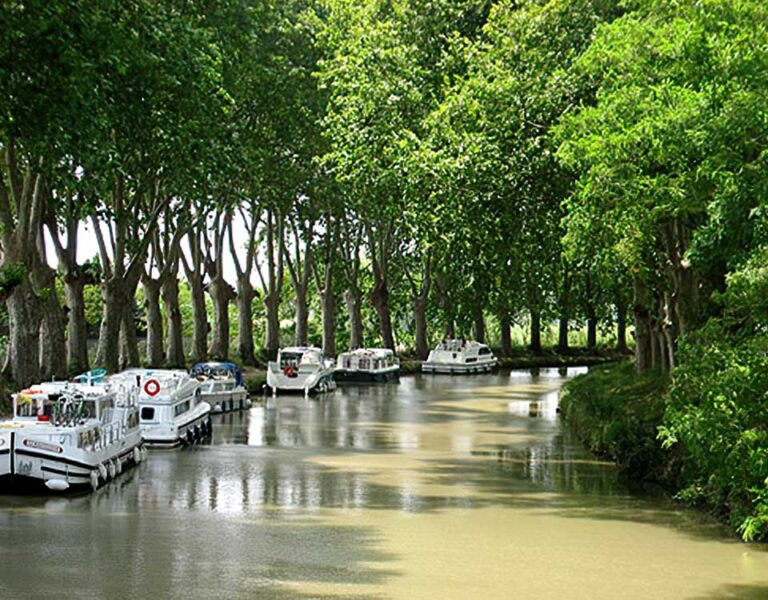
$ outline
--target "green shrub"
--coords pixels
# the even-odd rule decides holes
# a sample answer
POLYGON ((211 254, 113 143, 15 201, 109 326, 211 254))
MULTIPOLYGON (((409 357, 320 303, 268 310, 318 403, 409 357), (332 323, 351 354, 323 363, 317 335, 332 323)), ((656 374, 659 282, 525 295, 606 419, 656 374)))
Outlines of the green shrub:
POLYGON ((668 406, 660 435, 666 447, 675 447, 686 455, 680 474, 680 497, 693 502, 701 503, 720 513, 749 540, 768 538, 768 373, 768 336, 733 336, 721 320, 713 320, 695 336, 683 343, 679 352, 680 366, 676 369, 668 406))

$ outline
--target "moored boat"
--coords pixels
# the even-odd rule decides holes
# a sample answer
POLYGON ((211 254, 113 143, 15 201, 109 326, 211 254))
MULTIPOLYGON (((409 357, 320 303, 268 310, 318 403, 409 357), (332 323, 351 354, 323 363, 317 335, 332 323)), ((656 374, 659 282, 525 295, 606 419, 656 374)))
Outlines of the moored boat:
POLYGON ((179 370, 145 369, 129 369, 109 378, 111 382, 119 382, 134 387, 137 391, 142 438, 149 446, 171 448, 183 445, 190 445, 207 439, 212 431, 210 416, 211 406, 202 399, 200 383, 185 371, 179 370))
POLYGON ((124 468, 141 462, 145 456, 139 425, 139 419, 136 394, 125 387, 58 382, 37 384, 13 395, 13 418, 0 424, 0 485, 12 491, 43 486, 49 490, 59 492, 90 487, 94 490, 122 472, 124 468))
POLYGON ((399 360, 391 349, 381 348, 362 348, 339 354, 337 361, 337 365, 333 378, 338 382, 378 382, 395 381, 399 379, 400 367, 399 360))
POLYGON ((315 392, 321 393, 335 389, 336 385, 333 378, 334 370, 334 361, 323 356, 322 351, 315 347, 288 347, 280 350, 276 361, 270 361, 267 370, 267 384, 275 396, 278 391, 309 394, 315 392))
POLYGON ((228 412, 234 410, 241 410, 249 406, 248 394, 244 384, 242 370, 236 365, 230 362, 203 362, 193 366, 191 373, 200 383, 202 399, 210 405, 213 412, 228 412))
POLYGON ((464 374, 485 373, 490 372, 498 367, 498 361, 488 346, 479 342, 460 339, 448 339, 442 341, 435 349, 431 351, 427 359, 422 365, 422 372, 429 373, 464 374))

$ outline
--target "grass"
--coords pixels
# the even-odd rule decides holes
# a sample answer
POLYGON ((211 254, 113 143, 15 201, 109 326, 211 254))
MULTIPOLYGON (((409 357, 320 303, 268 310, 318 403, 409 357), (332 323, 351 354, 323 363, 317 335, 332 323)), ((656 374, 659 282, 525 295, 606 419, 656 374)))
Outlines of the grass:
POLYGON ((664 483, 669 458, 662 449, 657 437, 658 428, 662 422, 666 404, 665 395, 668 384, 668 378, 659 372, 653 372, 637 375, 631 362, 627 361, 591 368, 589 373, 576 378, 565 385, 560 404, 562 415, 580 440, 596 454, 616 462, 624 474, 634 479, 664 483))

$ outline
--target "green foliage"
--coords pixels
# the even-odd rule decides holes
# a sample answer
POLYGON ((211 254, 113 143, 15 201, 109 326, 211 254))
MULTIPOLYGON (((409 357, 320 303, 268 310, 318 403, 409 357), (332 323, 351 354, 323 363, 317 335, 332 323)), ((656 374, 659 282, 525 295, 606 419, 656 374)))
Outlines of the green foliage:
POLYGON ((680 366, 675 370, 669 403, 660 436, 666 445, 685 452, 680 479, 681 497, 704 504, 722 513, 747 540, 768 538, 768 484, 768 423, 765 418, 768 407, 768 336, 764 290, 768 284, 768 273, 765 269, 765 250, 759 250, 752 259, 730 276, 727 290, 722 296, 723 316, 711 319, 703 328, 685 339, 680 351, 680 366))
POLYGON ((0 269, 0 293, 2 296, 6 296, 12 292, 14 288, 22 282, 27 275, 27 270, 25 266, 19 263, 4 263, 0 269))

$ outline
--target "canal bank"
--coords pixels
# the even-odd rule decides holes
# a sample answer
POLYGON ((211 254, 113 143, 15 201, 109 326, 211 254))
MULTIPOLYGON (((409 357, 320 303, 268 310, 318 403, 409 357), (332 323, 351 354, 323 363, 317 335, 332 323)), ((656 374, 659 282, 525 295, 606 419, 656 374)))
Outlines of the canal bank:
POLYGON ((759 405, 751 402, 755 387, 749 383, 749 370, 740 371, 738 380, 730 380, 724 391, 715 387, 694 387, 683 370, 673 381, 668 374, 655 370, 638 374, 630 361, 598 367, 566 383, 561 398, 562 415, 570 431, 595 455, 616 463, 621 476, 632 483, 660 489, 680 502, 706 512, 729 526, 734 535, 749 541, 765 540, 765 524, 768 520, 768 501, 763 490, 766 483, 766 456, 768 445, 765 435, 765 416, 759 405))
POLYGON ((158 452, 132 474, 85 498, 0 497, 0 596, 9 597, 75 596, 79 597, 258 598, 277 599, 340 598, 394 599, 469 598, 687 598, 760 597, 768 591, 768 556, 761 547, 736 543, 722 526, 698 512, 684 510, 662 498, 633 494, 617 475, 616 465, 589 454, 560 422, 557 413, 559 390, 566 379, 555 369, 537 373, 507 371, 475 377, 405 376, 400 384, 343 387, 317 401, 294 397, 269 398, 245 412, 216 415, 212 444, 177 452, 158 452), (19 556, 44 558, 19 561, 19 556))

